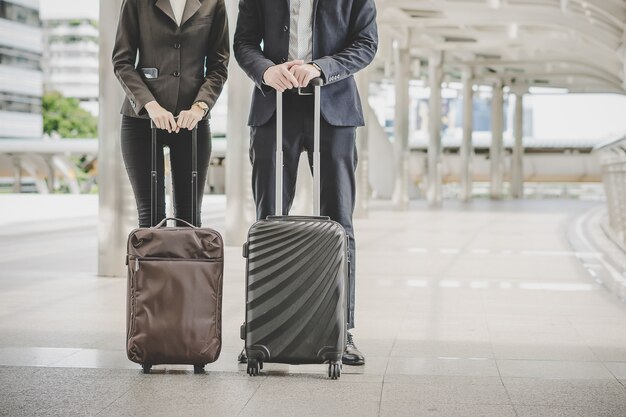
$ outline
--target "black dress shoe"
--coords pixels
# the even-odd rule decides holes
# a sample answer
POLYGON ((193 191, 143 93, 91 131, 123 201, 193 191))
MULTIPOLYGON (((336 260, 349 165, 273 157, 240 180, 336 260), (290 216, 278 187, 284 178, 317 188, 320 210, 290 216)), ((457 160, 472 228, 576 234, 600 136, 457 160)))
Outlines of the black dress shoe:
POLYGON ((239 354, 237 359, 239 363, 247 363, 247 358, 245 349, 246 348, 242 349, 241 353, 239 354))
POLYGON ((342 356, 342 363, 346 365, 364 365, 365 361, 364 355, 357 348, 354 343, 352 334, 348 331, 347 338, 347 343, 346 348, 342 356))

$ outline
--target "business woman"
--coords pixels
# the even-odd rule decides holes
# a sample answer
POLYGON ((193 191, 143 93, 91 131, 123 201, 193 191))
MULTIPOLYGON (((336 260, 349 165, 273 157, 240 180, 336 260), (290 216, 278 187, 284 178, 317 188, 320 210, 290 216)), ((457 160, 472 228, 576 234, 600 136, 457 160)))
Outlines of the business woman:
POLYGON ((159 129, 157 160, 157 222, 165 217, 164 175, 163 146, 169 146, 173 185, 174 209, 175 217, 200 225, 200 207, 210 159, 211 145, 209 114, 221 92, 226 79, 229 56, 228 26, 224 0, 123 0, 112 58, 115 73, 126 94, 122 108, 121 145, 124 162, 136 199, 140 227, 151 227, 151 155, 151 119, 159 129), (191 173, 191 130, 198 125, 198 213, 196 219, 191 219, 192 206, 191 173))

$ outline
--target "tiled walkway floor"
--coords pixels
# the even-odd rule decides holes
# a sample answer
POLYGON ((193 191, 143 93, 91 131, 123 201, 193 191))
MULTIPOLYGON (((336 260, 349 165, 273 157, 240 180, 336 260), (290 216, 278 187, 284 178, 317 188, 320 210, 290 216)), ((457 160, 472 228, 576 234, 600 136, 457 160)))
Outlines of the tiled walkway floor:
MULTIPOLYGON (((241 345, 238 332, 243 316, 243 261, 239 247, 227 248, 224 296, 224 346, 220 360, 208 366, 206 375, 193 375, 187 367, 158 367, 154 375, 144 375, 124 356, 126 280, 95 277, 97 248, 94 200, 86 198, 65 231, 40 217, 29 226, 4 219, 0 229, 0 416, 326 416, 549 417, 626 416, 626 307, 592 280, 575 255, 593 259, 597 253, 574 253, 565 237, 570 222, 595 204, 576 201, 476 202, 468 207, 447 201, 443 210, 429 211, 420 203, 407 213, 390 211, 382 202, 374 205, 369 219, 357 221, 358 254, 357 315, 356 343, 368 357, 365 367, 346 367, 340 381, 326 380, 324 366, 267 365, 261 377, 249 378, 235 360, 241 345)), ((210 198, 205 215, 220 230, 223 198, 210 198)), ((0 195, 0 217, 6 217, 6 205, 33 204, 0 195)), ((40 205, 67 204, 51 200, 40 205)))

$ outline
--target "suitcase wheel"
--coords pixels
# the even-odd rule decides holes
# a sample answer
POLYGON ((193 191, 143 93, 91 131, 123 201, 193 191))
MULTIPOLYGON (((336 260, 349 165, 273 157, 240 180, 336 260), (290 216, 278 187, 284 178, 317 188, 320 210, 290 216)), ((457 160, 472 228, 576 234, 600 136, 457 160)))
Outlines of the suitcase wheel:
POLYGON ((153 365, 147 364, 143 364, 142 366, 144 375, 145 374, 150 374, 152 366, 153 365))
POLYGON ((329 367, 328 374, 329 378, 334 379, 332 380, 338 379, 341 375, 341 369, 342 365, 341 362, 334 361, 329 363, 329 367))
POLYGON ((194 365, 194 374, 204 374, 205 372, 205 365, 201 364, 199 365, 194 365))
MULTIPOLYGON (((257 359, 248 358, 247 367, 247 371, 248 375, 253 376, 255 376, 259 375, 259 371, 260 367, 259 362, 257 359)), ((262 364, 261 367, 262 369, 262 364)))

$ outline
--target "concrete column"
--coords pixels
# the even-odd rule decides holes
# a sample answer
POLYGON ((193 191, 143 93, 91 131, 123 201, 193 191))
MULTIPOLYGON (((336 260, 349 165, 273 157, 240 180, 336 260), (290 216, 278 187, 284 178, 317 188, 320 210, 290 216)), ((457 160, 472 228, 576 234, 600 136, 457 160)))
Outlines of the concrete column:
MULTIPOLYGON (((227 146, 225 163, 226 211, 225 245, 240 246, 246 241, 248 228, 255 217, 255 213, 251 190, 251 166, 249 158, 249 153, 250 134, 247 122, 253 84, 240 68, 235 59, 231 53, 228 81, 227 146)), ((226 3, 229 22, 231 46, 232 44, 238 13, 238 1, 230 1, 226 3)))
POLYGON ((44 159, 45 166, 47 179, 47 188, 49 193, 54 193, 55 171, 54 166, 53 157, 49 156, 45 156, 44 159))
POLYGON ((428 184, 427 197, 430 207, 437 207, 442 205, 442 186, 441 163, 442 155, 441 132, 442 103, 441 94, 442 90, 441 85, 443 78, 443 56, 441 52, 430 55, 429 65, 430 100, 429 105, 429 127, 430 135, 428 147, 428 184))
POLYGON ((18 155, 13 158, 13 178, 14 176, 13 182, 12 193, 21 193, 22 189, 22 172, 21 159, 18 155))
POLYGON ((503 99, 503 86, 501 82, 497 82, 493 87, 492 100, 492 119, 491 123, 492 139, 490 150, 490 165, 491 187, 490 194, 492 199, 500 199, 503 195, 503 181, 504 173, 503 160, 504 156, 503 141, 503 128, 504 122, 503 99))
POLYGON ((409 114, 408 116, 410 102, 409 95, 409 77, 410 71, 409 50, 406 48, 401 48, 397 42, 394 45, 395 92, 395 101, 394 144, 394 158, 396 174, 394 190, 392 198, 393 205, 396 210, 407 210, 409 205, 408 188, 409 175, 408 166, 408 159, 409 153, 408 146, 409 124, 409 114))
POLYGON ((369 214, 369 155, 368 151, 369 147, 368 141, 369 127, 369 105, 368 101, 369 95, 369 82, 368 71, 367 69, 357 73, 356 78, 357 85, 360 95, 365 121, 365 126, 357 128, 357 144, 358 162, 356 175, 357 187, 354 217, 362 219, 367 218, 369 214))
POLYGON ((523 92, 517 91, 515 94, 514 130, 514 143, 512 159, 511 186, 511 194, 513 198, 523 198, 524 194, 524 183, 523 160, 524 156, 523 135, 523 92))
POLYGON ((466 69, 463 73, 463 136, 460 150, 461 170, 460 199, 466 202, 471 200, 472 196, 472 158, 473 150, 472 145, 473 123, 473 75, 471 69, 466 69))
POLYGON ((98 237, 99 241, 98 266, 98 275, 126 277, 125 257, 127 236, 130 230, 137 225, 137 213, 134 199, 123 163, 120 145, 120 126, 121 118, 119 113, 124 94, 113 72, 111 58, 118 18, 122 0, 100 0, 99 75, 100 80, 99 138, 98 167, 99 203, 99 220, 98 237))

